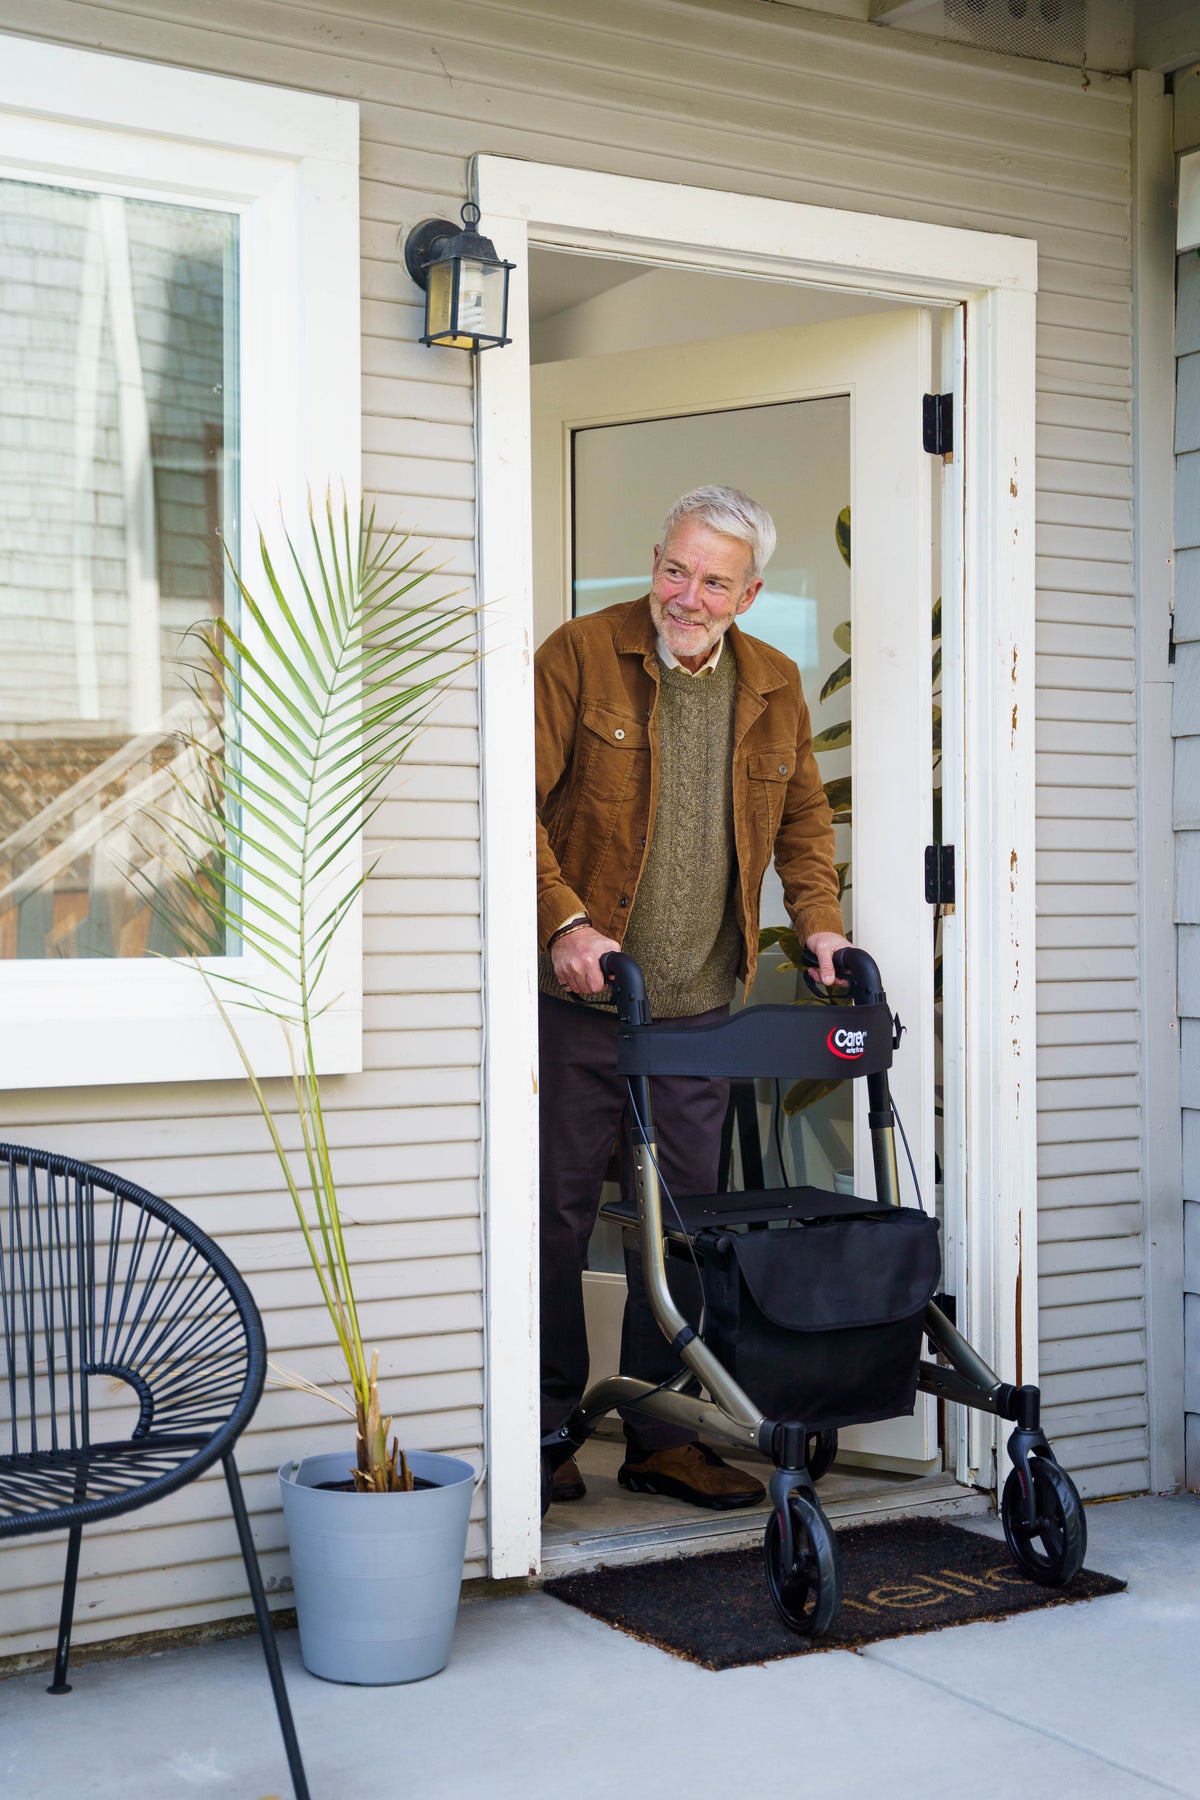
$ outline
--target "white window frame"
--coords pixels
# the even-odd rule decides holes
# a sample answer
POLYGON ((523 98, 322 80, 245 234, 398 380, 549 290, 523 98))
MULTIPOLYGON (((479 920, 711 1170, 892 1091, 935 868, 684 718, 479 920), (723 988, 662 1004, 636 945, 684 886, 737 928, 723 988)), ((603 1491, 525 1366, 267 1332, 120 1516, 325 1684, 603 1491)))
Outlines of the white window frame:
MULTIPOLYGON (((242 573, 256 594, 258 528, 277 533, 281 510, 296 527, 303 523, 306 492, 321 497, 329 484, 356 509, 360 483, 359 113, 352 102, 7 36, 0 37, 0 179, 26 180, 234 212, 239 217, 239 538, 242 573)), ((243 1070, 212 1000, 194 968, 156 958, 0 961, 0 1088, 19 1089, 240 1077, 243 1070)), ((362 1068, 362 910, 358 906, 342 927, 325 974, 329 1003, 315 1026, 316 1054, 323 1072, 355 1072, 362 1068)), ((288 1073, 287 1047, 275 1021, 244 1012, 238 1026, 258 1072, 288 1073)), ((254 960, 245 957, 206 960, 206 967, 245 975, 254 960)))
MULTIPOLYGON (((478 359, 479 560, 484 650, 481 666, 484 868, 485 1011, 490 1026, 485 1091, 490 1574, 496 1577, 530 1573, 540 1560, 540 1511, 537 1490, 538 1399, 536 966, 531 928, 535 881, 532 666, 532 547, 527 269, 530 246, 571 248, 669 266, 744 274, 925 302, 963 304, 971 396, 947 501, 961 495, 962 542, 943 566, 943 681, 961 681, 964 732, 960 766, 944 771, 945 838, 960 850, 960 901, 942 945, 947 989, 965 995, 964 1011, 947 1013, 945 1045, 959 1131, 946 1145, 946 1180, 965 1195, 969 1284, 960 1297, 960 1327, 1003 1380, 1037 1382, 1034 793, 1035 377, 1037 246, 1027 239, 480 154, 474 161, 474 193, 498 253, 514 263, 507 349, 478 359), (960 625, 949 631, 950 594, 960 600, 960 625)), ((992 1486, 996 1470, 997 1421, 973 1411, 958 1443, 958 1479, 992 1486)))

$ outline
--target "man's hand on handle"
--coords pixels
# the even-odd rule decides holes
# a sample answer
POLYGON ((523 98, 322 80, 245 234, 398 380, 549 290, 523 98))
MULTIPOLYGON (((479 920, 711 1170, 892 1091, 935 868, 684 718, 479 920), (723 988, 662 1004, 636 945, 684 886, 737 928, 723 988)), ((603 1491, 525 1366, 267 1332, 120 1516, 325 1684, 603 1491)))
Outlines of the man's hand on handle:
POLYGON ((599 966, 600 957, 609 952, 621 950, 617 942, 589 925, 581 925, 562 937, 551 946, 550 953, 556 977, 564 988, 577 995, 599 994, 607 985, 599 966))
POLYGON ((825 986, 844 985, 835 975, 832 958, 835 951, 849 947, 849 939, 835 932, 817 932, 806 938, 806 947, 818 958, 818 969, 814 971, 817 980, 825 986))
MULTIPOLYGON (((607 986, 599 964, 604 953, 620 950, 619 943, 590 926, 582 924, 558 940, 551 948, 550 954, 557 979, 566 990, 577 995, 598 994, 607 986)), ((818 958, 817 978, 824 986, 843 985, 835 975, 832 958, 836 950, 849 947, 849 940, 840 933, 820 932, 811 935, 806 941, 807 948, 818 958)))

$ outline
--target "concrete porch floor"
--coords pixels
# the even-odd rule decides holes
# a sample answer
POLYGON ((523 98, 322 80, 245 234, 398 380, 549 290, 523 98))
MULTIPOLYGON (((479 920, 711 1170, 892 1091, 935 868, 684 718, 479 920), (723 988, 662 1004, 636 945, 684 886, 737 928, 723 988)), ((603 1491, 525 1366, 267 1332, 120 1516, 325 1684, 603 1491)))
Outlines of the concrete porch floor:
MULTIPOLYGON (((407 1688, 357 1689, 326 1685, 303 1672, 293 1632, 280 1642, 314 1800, 403 1795, 418 1800, 589 1800, 607 1794, 705 1800, 772 1792, 866 1800, 882 1795, 949 1799, 975 1789, 997 1800, 1131 1800, 1162 1793, 1200 1797, 1200 1496, 1138 1499, 1088 1508, 1090 1566, 1127 1579, 1128 1593, 1027 1616, 713 1674, 645 1646, 538 1592, 463 1604, 451 1663, 441 1676, 407 1688)), ((257 1800, 291 1794, 257 1639, 242 1640, 80 1667, 70 1697, 48 1697, 44 1673, 0 1682, 0 1792, 6 1800, 175 1800, 194 1793, 257 1800)), ((970 1528, 999 1533, 995 1520, 963 1520, 970 1528)))

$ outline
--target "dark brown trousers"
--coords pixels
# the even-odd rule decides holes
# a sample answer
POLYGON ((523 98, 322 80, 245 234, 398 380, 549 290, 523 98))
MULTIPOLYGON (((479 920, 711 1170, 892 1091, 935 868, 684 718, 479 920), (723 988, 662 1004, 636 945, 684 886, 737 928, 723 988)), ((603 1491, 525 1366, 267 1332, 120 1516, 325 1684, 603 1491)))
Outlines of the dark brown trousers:
MULTIPOLYGON (((549 1433, 564 1421, 581 1400, 588 1374, 588 1353, 581 1275, 613 1146, 620 1134, 623 1192, 632 1197, 631 1113, 627 1085, 616 1069, 617 1019, 609 1011, 539 996, 540 1071, 541 1291, 541 1356, 542 1432, 549 1433)), ((687 1077, 656 1077, 650 1086, 660 1177, 675 1196, 715 1192, 728 1089, 727 1080, 687 1077)), ((628 1293, 622 1333, 620 1372, 657 1383, 669 1378, 680 1365, 650 1313, 638 1253, 626 1250, 628 1293)), ((631 1455, 641 1456, 694 1438, 695 1433, 631 1413, 624 1422, 631 1455)), ((700 1304, 694 1270, 672 1259, 669 1280, 678 1305, 695 1322, 700 1304)), ((727 1007, 670 1024, 703 1024, 726 1015, 727 1007)))

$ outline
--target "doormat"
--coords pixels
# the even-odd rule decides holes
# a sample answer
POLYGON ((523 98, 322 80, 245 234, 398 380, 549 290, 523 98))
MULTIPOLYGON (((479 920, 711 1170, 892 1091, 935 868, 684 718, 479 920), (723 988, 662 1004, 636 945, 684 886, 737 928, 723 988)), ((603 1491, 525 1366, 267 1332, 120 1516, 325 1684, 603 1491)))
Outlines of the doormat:
POLYGON ((818 1651, 855 1648, 875 1641, 1087 1600, 1125 1590, 1126 1582, 1085 1569, 1064 1589, 1045 1588, 1028 1579, 1012 1560, 1004 1543, 933 1518, 849 1528, 837 1534, 843 1569, 842 1612, 824 1637, 812 1642, 789 1631, 777 1617, 768 1592, 761 1549, 730 1551, 609 1568, 547 1580, 544 1591, 647 1643, 715 1671, 818 1651))

